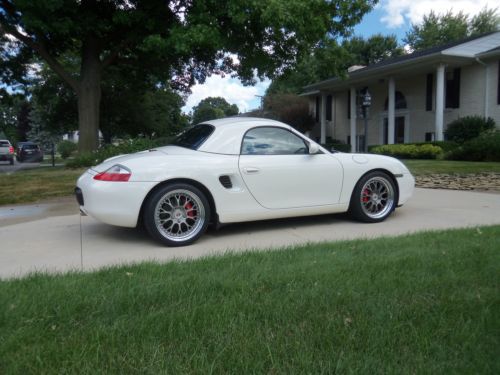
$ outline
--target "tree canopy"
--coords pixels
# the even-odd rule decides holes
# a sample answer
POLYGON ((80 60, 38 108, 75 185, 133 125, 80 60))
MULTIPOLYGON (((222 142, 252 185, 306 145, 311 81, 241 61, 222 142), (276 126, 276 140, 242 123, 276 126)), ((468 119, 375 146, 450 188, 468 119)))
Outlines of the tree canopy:
MULTIPOLYGON (((100 121, 100 129, 103 135, 105 143, 110 143, 113 137, 139 136, 156 137, 170 136, 177 133, 187 125, 187 117, 181 113, 181 109, 184 104, 182 97, 167 86, 159 85, 136 76, 121 66, 113 66, 101 82, 102 90, 100 121)), ((29 88, 29 93, 35 115, 32 120, 37 122, 36 126, 53 134, 60 134, 78 129, 77 98, 70 88, 56 75, 43 64, 37 78, 29 88)))
POLYGON ((310 2, 299 0, 170 0, 101 0, 66 1, 62 0, 0 0, 0 33, 1 77, 3 81, 22 83, 34 55, 42 59, 76 94, 80 135, 79 150, 96 149, 99 124, 103 77, 108 76, 111 65, 119 65, 128 67, 142 76, 152 75, 161 83, 171 82, 173 88, 187 90, 196 82, 203 82, 211 73, 235 73, 246 83, 252 83, 255 77, 271 76, 291 65, 327 34, 333 37, 346 34, 376 2, 376 0, 321 0, 310 2), (75 58, 74 64, 65 65, 61 59, 75 58))
POLYGON ((335 40, 328 38, 324 40, 314 49, 312 53, 300 59, 296 67, 287 70, 273 81, 268 89, 267 94, 288 93, 300 93, 305 85, 333 77, 345 77, 348 67, 354 65, 368 65, 376 63, 390 57, 398 56, 404 53, 403 47, 399 46, 395 35, 385 36, 381 34, 376 34, 366 39, 358 36, 344 39, 341 44, 335 40))
POLYGON ((454 14, 450 11, 442 15, 437 14, 432 11, 423 17, 422 23, 418 24, 412 24, 404 39, 404 43, 408 44, 412 50, 419 50, 442 45, 470 37, 493 31, 499 30, 500 20, 496 9, 488 9, 486 8, 476 15, 471 17, 461 12, 454 14))
POLYGON ((229 104, 224 98, 220 97, 209 97, 200 101, 197 106, 193 107, 192 116, 192 124, 197 124, 209 120, 231 116, 237 115, 239 111, 238 107, 234 104, 229 104))

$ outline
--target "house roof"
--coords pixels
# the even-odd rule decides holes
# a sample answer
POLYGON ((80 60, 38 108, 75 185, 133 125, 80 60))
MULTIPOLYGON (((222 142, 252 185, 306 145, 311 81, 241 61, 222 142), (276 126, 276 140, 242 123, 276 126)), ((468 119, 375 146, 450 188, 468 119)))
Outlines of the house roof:
POLYGON ((467 63, 479 57, 493 56, 500 53, 500 32, 491 32, 489 33, 440 46, 414 52, 410 54, 384 60, 380 62, 349 73, 346 79, 335 77, 309 85, 304 87, 304 96, 317 94, 318 90, 333 89, 338 89, 366 81, 374 78, 396 74, 404 74, 409 70, 414 71, 416 65, 420 69, 433 67, 436 63, 461 64, 467 63))

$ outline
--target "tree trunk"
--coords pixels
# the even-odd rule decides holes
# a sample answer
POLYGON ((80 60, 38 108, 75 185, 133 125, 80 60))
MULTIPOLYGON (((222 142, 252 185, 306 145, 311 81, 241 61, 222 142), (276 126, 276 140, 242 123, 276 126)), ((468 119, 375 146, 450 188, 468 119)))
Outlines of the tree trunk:
POLYGON ((99 144, 98 132, 99 128, 100 105, 101 97, 101 63, 99 57, 99 49, 97 39, 90 37, 85 40, 82 47, 83 51, 82 56, 80 82, 79 89, 77 94, 78 100, 79 140, 79 152, 86 152, 96 150, 99 144))

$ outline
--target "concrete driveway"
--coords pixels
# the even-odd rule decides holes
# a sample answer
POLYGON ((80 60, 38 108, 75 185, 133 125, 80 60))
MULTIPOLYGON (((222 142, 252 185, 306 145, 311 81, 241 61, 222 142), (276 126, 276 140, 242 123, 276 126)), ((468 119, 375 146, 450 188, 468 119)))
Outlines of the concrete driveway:
POLYGON ((310 242, 391 236, 419 231, 485 225, 500 224, 500 194, 446 190, 416 189, 414 197, 404 206, 400 208, 384 223, 364 224, 351 221, 343 215, 331 215, 228 225, 217 231, 211 230, 196 243, 188 247, 176 248, 163 247, 152 241, 143 231, 116 227, 101 224, 89 217, 80 217, 76 203, 69 197, 57 202, 43 205, 2 207, 0 211, 0 278, 21 276, 36 270, 54 272, 73 270, 91 270, 106 266, 150 260, 168 261, 174 259, 187 259, 233 251, 256 250, 282 247, 310 242))

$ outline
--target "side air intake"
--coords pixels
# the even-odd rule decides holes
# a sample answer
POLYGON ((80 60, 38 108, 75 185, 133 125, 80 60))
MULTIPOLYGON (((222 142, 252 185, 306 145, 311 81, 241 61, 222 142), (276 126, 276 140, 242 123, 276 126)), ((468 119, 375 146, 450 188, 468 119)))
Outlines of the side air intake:
POLYGON ((231 176, 225 175, 221 176, 219 178, 220 183, 227 189, 231 189, 232 187, 232 183, 230 177, 231 176))

